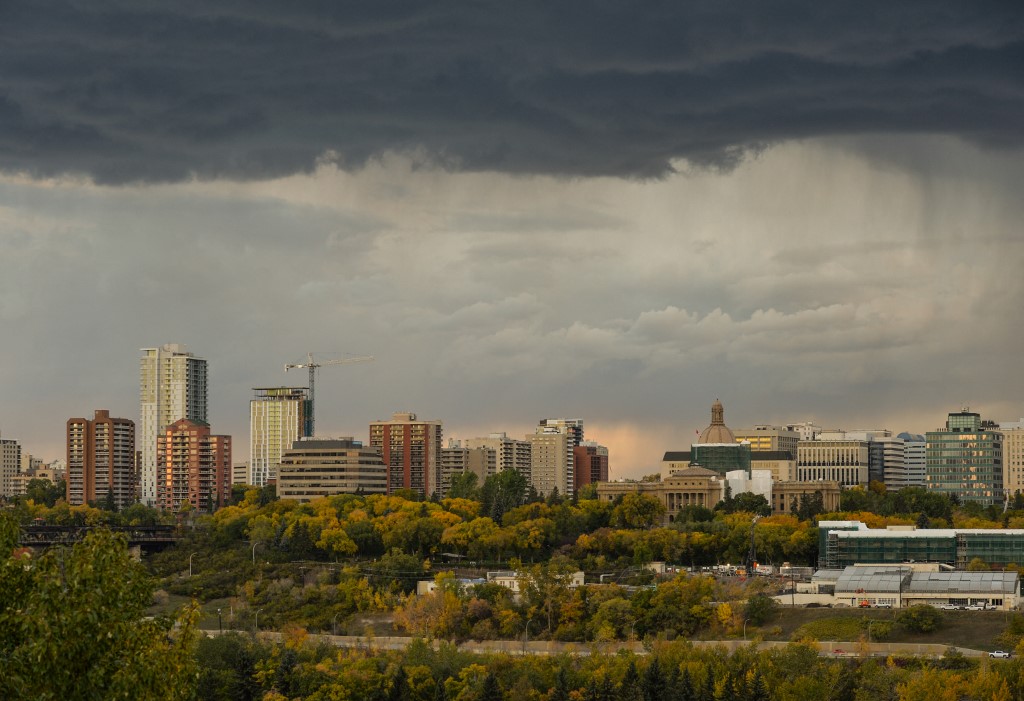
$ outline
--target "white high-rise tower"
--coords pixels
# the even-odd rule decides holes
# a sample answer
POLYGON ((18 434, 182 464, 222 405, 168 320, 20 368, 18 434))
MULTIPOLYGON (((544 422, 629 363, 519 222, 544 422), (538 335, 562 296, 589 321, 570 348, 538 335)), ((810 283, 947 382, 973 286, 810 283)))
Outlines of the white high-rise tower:
POLYGON ((155 505, 157 498, 157 441, 160 434, 171 424, 181 419, 207 423, 207 362, 186 351, 183 344, 166 344, 158 348, 145 348, 140 363, 140 392, 141 406, 138 430, 138 446, 140 453, 139 500, 146 505, 155 505))

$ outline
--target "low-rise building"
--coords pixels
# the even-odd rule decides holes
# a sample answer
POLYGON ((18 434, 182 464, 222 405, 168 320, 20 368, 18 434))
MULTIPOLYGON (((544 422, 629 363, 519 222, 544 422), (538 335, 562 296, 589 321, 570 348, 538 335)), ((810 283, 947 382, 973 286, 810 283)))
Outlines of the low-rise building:
POLYGON ((628 480, 597 483, 598 500, 613 501, 618 497, 630 493, 646 494, 659 499, 666 508, 665 523, 671 523, 682 509, 691 506, 699 506, 711 509, 722 500, 724 493, 724 477, 716 472, 698 467, 688 467, 672 471, 668 477, 658 481, 638 481, 628 480))
POLYGON ((384 494, 388 490, 388 469, 378 449, 364 446, 350 437, 333 439, 308 438, 295 441, 290 449, 283 453, 278 473, 277 492, 279 498, 307 502, 317 498, 347 493, 384 494))

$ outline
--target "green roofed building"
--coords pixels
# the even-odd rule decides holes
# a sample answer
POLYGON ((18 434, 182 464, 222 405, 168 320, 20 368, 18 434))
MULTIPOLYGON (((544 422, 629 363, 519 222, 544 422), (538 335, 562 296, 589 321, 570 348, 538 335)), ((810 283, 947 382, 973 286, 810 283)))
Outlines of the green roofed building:
POLYGON ((861 522, 839 521, 835 522, 821 521, 819 525, 819 566, 828 569, 839 569, 850 566, 868 564, 938 563, 962 570, 976 557, 990 566, 1024 566, 1024 529, 918 529, 912 526, 897 526, 884 529, 871 529, 861 522))

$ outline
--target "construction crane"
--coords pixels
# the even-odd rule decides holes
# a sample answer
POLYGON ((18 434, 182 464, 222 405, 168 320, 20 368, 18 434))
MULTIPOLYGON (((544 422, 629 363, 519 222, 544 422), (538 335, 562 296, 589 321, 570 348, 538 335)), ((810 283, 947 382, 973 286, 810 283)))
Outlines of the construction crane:
POLYGON ((317 370, 321 367, 338 365, 342 365, 374 361, 374 356, 360 356, 337 359, 320 362, 314 361, 314 353, 307 353, 307 363, 285 364, 285 370, 308 368, 308 379, 310 410, 310 434, 315 436, 315 379, 317 370))

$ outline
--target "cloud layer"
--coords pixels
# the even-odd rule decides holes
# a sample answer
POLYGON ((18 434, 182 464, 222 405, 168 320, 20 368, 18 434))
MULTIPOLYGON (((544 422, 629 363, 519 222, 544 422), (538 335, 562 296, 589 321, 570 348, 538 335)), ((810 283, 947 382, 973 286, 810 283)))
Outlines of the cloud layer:
POLYGON ((281 368, 314 350, 374 354, 378 362, 324 370, 318 390, 318 424, 324 432, 365 438, 368 422, 404 410, 445 421, 446 435, 467 437, 501 429, 519 436, 545 415, 583 417, 591 437, 611 443, 617 475, 651 472, 663 451, 683 447, 708 421, 708 405, 721 396, 730 426, 814 419, 828 426, 925 431, 941 425, 946 412, 968 402, 989 418, 1011 421, 1023 413, 1024 380, 1017 370, 1024 329, 1018 322, 1024 293, 1020 158, 969 148, 955 139, 798 142, 769 149, 727 173, 703 171, 647 182, 438 172, 404 158, 388 157, 352 174, 326 164, 314 173, 271 181, 108 187, 85 183, 0 177, 0 329, 0 430, 50 459, 60 453, 64 420, 102 407, 133 419, 138 413, 138 349, 166 342, 183 342, 210 361, 213 428, 233 434, 244 457, 250 387, 305 382, 281 368))
POLYGON ((661 177, 683 163, 733 167, 743 155, 789 139, 853 135, 922 133, 958 136, 986 146, 1019 147, 1024 133, 1024 30, 1019 2, 864 2, 839 6, 790 2, 682 3, 478 2, 386 3, 174 2, 40 0, 5 4, 0 10, 0 170, 33 176, 83 175, 102 183, 169 182, 198 179, 263 179, 312 172, 322 163, 353 169, 392 151, 437 166, 459 170, 580 176, 661 177))

